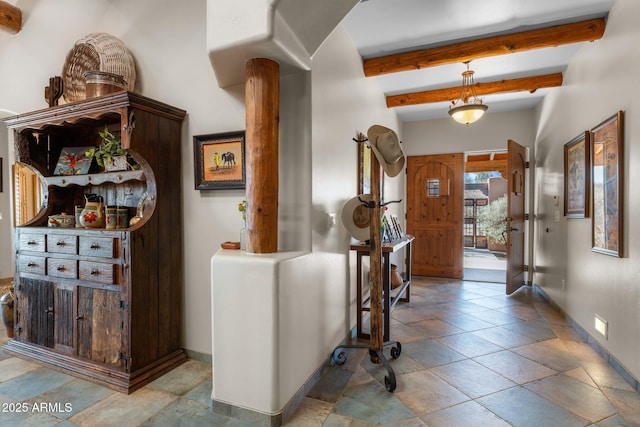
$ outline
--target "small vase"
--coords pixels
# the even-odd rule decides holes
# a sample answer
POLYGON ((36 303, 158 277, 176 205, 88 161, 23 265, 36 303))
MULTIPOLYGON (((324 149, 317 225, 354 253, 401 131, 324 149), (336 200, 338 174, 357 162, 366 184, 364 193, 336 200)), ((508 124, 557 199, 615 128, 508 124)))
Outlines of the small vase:
POLYGON ((242 227, 240 231, 240 249, 242 250, 246 250, 246 225, 242 227))

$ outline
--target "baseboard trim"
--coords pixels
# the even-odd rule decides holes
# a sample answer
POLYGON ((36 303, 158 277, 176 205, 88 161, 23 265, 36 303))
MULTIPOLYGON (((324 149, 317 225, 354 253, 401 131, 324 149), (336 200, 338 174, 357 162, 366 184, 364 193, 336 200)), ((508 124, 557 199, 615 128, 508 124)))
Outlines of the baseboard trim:
POLYGON ((212 365, 212 355, 210 354, 198 352, 192 350, 184 349, 185 352, 188 358, 199 362, 206 363, 210 365, 212 365))
POLYGON ((640 393, 640 381, 636 378, 605 348, 590 334, 547 295, 542 288, 534 284, 532 289, 543 298, 548 304, 559 312, 567 322, 583 339, 586 342, 619 374, 623 377, 623 379, 639 393, 640 393))

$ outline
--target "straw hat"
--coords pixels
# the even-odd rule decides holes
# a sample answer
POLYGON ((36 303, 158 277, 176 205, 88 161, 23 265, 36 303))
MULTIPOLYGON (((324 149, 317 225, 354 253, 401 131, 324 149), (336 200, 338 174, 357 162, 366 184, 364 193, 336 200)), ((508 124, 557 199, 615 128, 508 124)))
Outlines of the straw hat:
POLYGON ((405 157, 396 132, 388 128, 378 125, 373 125, 368 130, 367 135, 371 148, 386 174, 391 177, 397 176, 401 171, 405 164, 405 157))
POLYGON ((366 202, 371 201, 372 197, 371 194, 362 194, 347 201, 343 207, 341 214, 342 222, 349 233, 358 240, 363 241, 370 239, 370 209, 366 208, 359 199, 360 198, 366 202))

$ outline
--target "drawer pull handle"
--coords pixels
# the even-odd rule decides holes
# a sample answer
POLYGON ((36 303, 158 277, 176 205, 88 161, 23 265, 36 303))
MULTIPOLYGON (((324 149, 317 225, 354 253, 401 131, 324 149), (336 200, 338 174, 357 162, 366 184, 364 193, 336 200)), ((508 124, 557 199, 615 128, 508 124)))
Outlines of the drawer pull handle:
POLYGON ((61 272, 66 270, 65 266, 61 265, 57 267, 57 271, 60 271, 61 272))
POLYGON ((48 307, 45 311, 46 314, 51 314, 53 313, 53 309, 52 307, 48 307))
POLYGON ((84 316, 82 315, 78 315, 74 318, 77 320, 83 320, 84 318, 84 316))
POLYGON ((37 266, 37 264, 33 262, 29 262, 27 265, 27 267, 33 267, 37 266))
POLYGON ((31 246, 36 245, 37 245, 37 242, 33 240, 29 240, 27 243, 27 245, 31 246))
POLYGON ((100 249, 100 245, 96 243, 92 243, 90 247, 90 248, 95 250, 100 249))
POLYGON ((59 241, 55 244, 58 246, 64 246, 67 244, 63 241, 59 241))
POLYGON ((96 269, 92 269, 94 270, 91 270, 90 274, 96 276, 100 274, 100 271, 96 269))

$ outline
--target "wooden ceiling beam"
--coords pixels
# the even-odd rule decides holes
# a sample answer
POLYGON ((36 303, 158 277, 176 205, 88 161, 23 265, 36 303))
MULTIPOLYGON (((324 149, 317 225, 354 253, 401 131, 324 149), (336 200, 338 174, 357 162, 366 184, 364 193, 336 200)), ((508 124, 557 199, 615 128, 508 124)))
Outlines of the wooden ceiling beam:
POLYGON ((462 63, 476 59, 549 47, 555 47, 566 44, 597 40, 603 36, 606 24, 604 17, 574 23, 554 26, 546 28, 492 37, 448 45, 367 59, 363 63, 365 77, 369 77, 397 72, 417 70, 424 68, 456 63, 462 63))
POLYGON ((9 3, 0 0, 0 29, 7 31, 13 34, 17 33, 21 30, 22 26, 22 11, 17 7, 9 3))
MULTIPOLYGON (((475 82, 476 92, 478 96, 500 93, 526 91, 533 93, 538 89, 552 87, 557 87, 562 85, 563 78, 562 73, 549 74, 508 80, 504 80, 482 83, 475 82)), ((448 102, 453 101, 459 98, 461 93, 461 86, 440 89, 387 96, 386 100, 388 108, 429 103, 444 102, 448 102)))

